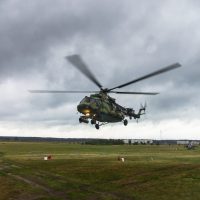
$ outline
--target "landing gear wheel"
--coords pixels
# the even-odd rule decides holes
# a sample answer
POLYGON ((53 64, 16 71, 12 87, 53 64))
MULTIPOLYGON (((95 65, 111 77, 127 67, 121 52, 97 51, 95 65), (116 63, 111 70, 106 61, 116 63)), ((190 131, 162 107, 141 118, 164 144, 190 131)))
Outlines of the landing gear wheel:
POLYGON ((95 128, 98 129, 99 129, 99 124, 95 124, 95 128))
POLYGON ((124 121, 124 125, 127 126, 128 122, 128 120, 126 118, 124 121))
POLYGON ((88 124, 89 122, 89 120, 83 116, 82 115, 79 119, 79 123, 84 123, 88 124))
POLYGON ((92 126, 94 123, 95 125, 95 120, 93 118, 91 121, 92 126))

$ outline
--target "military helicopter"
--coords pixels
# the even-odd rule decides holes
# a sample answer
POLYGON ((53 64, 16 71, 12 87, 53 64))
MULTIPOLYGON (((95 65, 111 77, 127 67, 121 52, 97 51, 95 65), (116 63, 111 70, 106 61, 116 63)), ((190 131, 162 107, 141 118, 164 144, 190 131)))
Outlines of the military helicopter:
POLYGON ((79 119, 79 123, 89 123, 89 119, 92 125, 95 125, 95 129, 99 129, 103 125, 110 123, 122 122, 126 127, 128 123, 127 117, 130 119, 134 118, 134 119, 138 120, 141 116, 145 114, 146 104, 140 108, 137 114, 133 108, 127 108, 116 103, 115 99, 107 95, 113 93, 118 94, 122 94, 145 95, 155 95, 160 94, 155 92, 132 92, 116 91, 115 89, 123 88, 124 87, 135 83, 159 74, 172 70, 181 66, 179 63, 176 63, 160 69, 151 73, 120 85, 116 86, 112 88, 103 88, 103 87, 82 59, 80 55, 70 55, 65 58, 75 67, 81 72, 91 81, 99 88, 99 91, 76 91, 54 90, 29 90, 30 92, 35 93, 94 93, 89 96, 85 96, 81 101, 77 107, 78 112, 83 114, 79 119))

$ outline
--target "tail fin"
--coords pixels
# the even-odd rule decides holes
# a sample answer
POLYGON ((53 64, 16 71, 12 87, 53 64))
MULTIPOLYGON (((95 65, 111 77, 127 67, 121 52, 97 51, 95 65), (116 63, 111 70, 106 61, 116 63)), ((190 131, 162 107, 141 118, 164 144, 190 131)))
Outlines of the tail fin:
POLYGON ((138 114, 141 115, 147 114, 145 113, 147 105, 147 104, 146 101, 144 105, 141 104, 138 114))

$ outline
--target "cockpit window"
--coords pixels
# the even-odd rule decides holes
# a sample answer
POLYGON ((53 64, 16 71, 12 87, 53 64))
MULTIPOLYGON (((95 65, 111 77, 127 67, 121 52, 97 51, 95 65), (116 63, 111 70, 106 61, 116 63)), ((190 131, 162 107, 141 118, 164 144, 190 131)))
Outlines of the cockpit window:
POLYGON ((86 97, 82 99, 80 103, 84 104, 85 103, 90 103, 94 105, 100 105, 100 99, 94 98, 92 98, 85 96, 86 97))
POLYGON ((86 96, 84 96, 86 97, 82 99, 80 103, 89 103, 90 102, 90 98, 86 96))
POLYGON ((92 98, 91 99, 90 103, 91 102, 92 103, 96 103, 96 100, 92 98))
POLYGON ((95 104, 98 105, 100 104, 100 100, 98 99, 92 98, 91 97, 90 102, 95 104))

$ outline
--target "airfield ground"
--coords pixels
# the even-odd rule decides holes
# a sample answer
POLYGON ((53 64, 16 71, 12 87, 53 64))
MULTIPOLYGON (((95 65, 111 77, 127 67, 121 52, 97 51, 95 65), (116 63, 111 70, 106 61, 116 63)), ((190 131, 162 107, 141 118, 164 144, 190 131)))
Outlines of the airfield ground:
POLYGON ((139 145, 101 146, 42 142, 44 143, 18 142, 0 142, 0 199, 9 200, 13 199, 22 200, 40 200, 69 199, 80 200, 84 199, 91 200, 120 200, 144 200, 175 200, 179 199, 183 200, 200 199, 200 148, 198 147, 194 150, 186 150, 183 146, 165 145, 139 145), (43 158, 46 155, 52 155, 52 160, 44 161, 43 158), (118 156, 125 157, 124 163, 117 160, 118 156))

